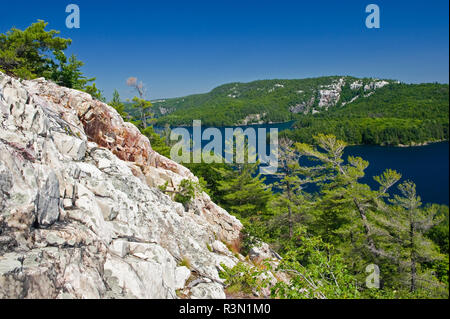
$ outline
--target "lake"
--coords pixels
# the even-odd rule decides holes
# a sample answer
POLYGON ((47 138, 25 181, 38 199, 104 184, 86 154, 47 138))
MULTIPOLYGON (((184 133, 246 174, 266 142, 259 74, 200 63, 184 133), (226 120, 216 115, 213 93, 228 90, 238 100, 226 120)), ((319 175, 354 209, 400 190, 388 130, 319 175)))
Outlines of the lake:
MULTIPOLYGON (((442 142, 438 143, 433 143, 426 146, 408 147, 368 146, 350 146, 346 148, 344 159, 348 156, 358 156, 371 163, 366 170, 366 177, 360 181, 378 189, 378 184, 374 181, 372 177, 381 174, 384 170, 389 168, 397 171, 402 174, 402 178, 400 182, 406 180, 412 180, 416 185, 417 193, 421 196, 423 204, 428 203, 449 204, 449 142, 442 142)), ((281 131, 290 128, 293 122, 261 125, 242 126, 243 130, 248 127, 259 128, 277 128, 281 131)), ((268 175, 267 181, 272 183, 275 179, 268 175)), ((192 127, 186 127, 189 131, 192 135, 192 127)), ((223 134, 226 128, 220 128, 223 134)), ((393 187, 395 193, 397 185, 393 187)))
POLYGON ((402 174, 402 180, 412 180, 416 185, 417 192, 421 197, 423 203, 428 203, 449 204, 449 142, 443 142, 439 143, 433 143, 426 146, 412 147, 393 147, 371 146, 353 146, 346 148, 345 155, 359 156, 371 163, 366 170, 366 176, 362 181, 372 186, 377 185, 370 176, 380 175, 387 167, 395 170, 402 174))

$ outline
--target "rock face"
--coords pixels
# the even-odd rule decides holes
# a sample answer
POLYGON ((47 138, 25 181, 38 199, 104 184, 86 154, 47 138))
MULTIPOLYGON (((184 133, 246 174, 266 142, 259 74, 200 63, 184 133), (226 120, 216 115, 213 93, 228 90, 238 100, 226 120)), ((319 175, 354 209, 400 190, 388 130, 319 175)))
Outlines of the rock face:
POLYGON ((133 125, 124 122, 114 109, 84 93, 60 87, 44 80, 20 81, 0 73, 0 298, 177 298, 177 289, 183 289, 185 295, 195 298, 221 298, 225 296, 223 283, 218 274, 221 262, 231 267, 239 261, 221 242, 230 243, 239 238, 242 225, 238 220, 213 203, 205 193, 197 196, 189 211, 156 188, 168 181, 177 186, 183 179, 197 180, 189 170, 153 151, 149 142, 133 125))
POLYGON ((259 124, 263 124, 264 122, 263 118, 266 117, 267 113, 264 113, 260 114, 251 114, 249 115, 238 123, 238 125, 246 125, 259 124))
MULTIPOLYGON (((310 112, 313 114, 319 113, 330 108, 334 107, 340 104, 342 106, 352 103, 363 96, 365 98, 375 93, 375 91, 391 83, 387 81, 374 79, 364 80, 359 80, 348 83, 346 82, 346 78, 338 78, 328 85, 322 85, 316 90, 315 88, 311 89, 312 97, 302 102, 292 106, 289 108, 290 112, 295 114, 302 113, 307 114, 310 112), (356 95, 348 100, 343 100, 342 95, 342 91, 347 84, 351 91, 359 91, 362 87, 365 94, 356 95)), ((299 94, 303 95, 304 91, 298 91, 299 94)))

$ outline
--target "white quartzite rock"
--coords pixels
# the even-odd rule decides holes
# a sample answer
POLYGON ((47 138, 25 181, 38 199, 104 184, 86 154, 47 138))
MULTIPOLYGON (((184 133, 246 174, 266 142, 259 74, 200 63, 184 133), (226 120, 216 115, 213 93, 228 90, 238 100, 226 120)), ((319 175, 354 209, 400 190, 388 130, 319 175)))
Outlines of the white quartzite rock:
POLYGON ((219 276, 220 263, 234 266, 238 261, 224 245, 215 244, 212 252, 206 248, 217 238, 230 243, 240 236, 241 223, 211 201, 205 193, 197 197, 188 211, 156 188, 169 180, 175 186, 186 178, 196 180, 190 171, 153 151, 148 140, 133 125, 124 122, 114 109, 85 93, 60 87, 43 79, 20 81, 0 73, 0 298, 176 298, 176 290, 185 288, 187 280, 194 274, 200 281, 189 288, 192 298, 225 298, 224 287, 219 276), (190 269, 178 265, 183 258, 190 261, 190 269))

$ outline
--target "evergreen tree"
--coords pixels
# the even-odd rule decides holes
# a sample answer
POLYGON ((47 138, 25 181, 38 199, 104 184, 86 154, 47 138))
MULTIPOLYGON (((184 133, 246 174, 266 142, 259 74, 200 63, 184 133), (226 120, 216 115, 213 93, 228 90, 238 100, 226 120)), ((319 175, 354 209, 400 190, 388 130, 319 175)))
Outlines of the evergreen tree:
POLYGON ((299 178, 303 171, 299 164, 300 155, 296 151, 291 140, 284 138, 279 140, 279 160, 278 171, 276 175, 281 181, 274 183, 274 187, 280 191, 279 195, 275 197, 275 199, 272 204, 279 212, 278 217, 281 221, 282 225, 287 218, 288 230, 289 239, 293 237, 294 223, 305 217, 303 213, 301 216, 302 211, 305 207, 307 205, 305 195, 302 191, 302 186, 311 181, 308 177, 304 179, 299 178))
POLYGON ((219 190, 220 182, 223 181, 224 176, 232 176, 229 174, 232 170, 231 166, 224 163, 194 163, 184 164, 195 176, 200 177, 205 180, 206 184, 206 191, 214 202, 219 203, 223 203, 223 197, 225 194, 223 191, 219 190))
POLYGON ((257 171, 259 168, 259 162, 255 161, 256 157, 254 147, 248 145, 243 136, 236 136, 236 145, 234 141, 225 141, 229 146, 230 142, 234 147, 228 148, 225 152, 230 149, 233 150, 233 163, 229 165, 233 168, 231 170, 220 167, 216 169, 222 177, 219 182, 218 191, 224 194, 219 201, 226 209, 240 217, 247 218, 266 211, 268 204, 272 197, 271 189, 264 184, 265 178, 262 178, 257 171), (244 159, 243 163, 239 163, 238 156, 234 152, 237 143, 242 137, 243 143, 244 159))
POLYGON ((402 196, 395 195, 392 202, 395 206, 389 206, 388 212, 389 214, 386 225, 394 239, 400 244, 400 249, 396 250, 400 265, 400 269, 404 272, 407 278, 408 286, 411 293, 417 292, 418 288, 438 289, 441 285, 425 264, 443 257, 439 252, 438 246, 425 236, 429 229, 437 225, 443 221, 443 216, 437 216, 438 211, 436 206, 431 206, 427 208, 422 208, 421 199, 416 193, 416 185, 410 181, 407 181, 398 186, 402 196))
POLYGON ((95 78, 89 79, 84 76, 80 69, 84 64, 84 63, 78 60, 75 55, 71 55, 68 60, 63 51, 55 52, 55 59, 59 62, 54 64, 50 79, 59 85, 79 90, 84 90, 89 82, 95 81, 95 78))
POLYGON ((73 55, 67 58, 64 52, 72 42, 72 40, 58 37, 59 31, 51 30, 49 31, 45 30, 48 24, 41 20, 38 21, 24 30, 13 28, 5 34, 0 34, 0 71, 5 72, 11 75, 26 79, 33 79, 39 77, 43 77, 53 81, 59 85, 86 92, 98 100, 105 101, 101 91, 96 87, 95 83, 88 85, 88 83, 95 81, 95 78, 88 78, 83 75, 80 69, 84 64, 73 55))
POLYGON ((149 140, 151 144, 153 150, 164 156, 169 158, 170 156, 170 148, 166 143, 164 139, 157 133, 155 132, 153 127, 151 126, 150 126, 144 129, 141 129, 141 133, 145 135, 149 140))
POLYGON ((84 89, 85 92, 89 94, 94 98, 100 101, 105 102, 106 102, 106 98, 104 96, 102 91, 97 88, 95 83, 92 83, 92 85, 87 85, 84 89))
POLYGON ((137 109, 138 110, 140 115, 139 119, 136 123, 136 124, 144 129, 146 129, 149 123, 152 123, 154 119, 153 118, 154 114, 150 112, 152 105, 152 103, 141 98, 135 97, 134 97, 132 101, 134 102, 133 107, 137 109))
POLYGON ((219 182, 218 191, 224 194, 220 199, 220 201, 227 210, 240 217, 247 218, 253 216, 266 210, 269 201, 272 195, 270 190, 264 183, 265 178, 261 178, 260 175, 255 175, 259 165, 257 164, 246 163, 241 165, 233 165, 233 169, 231 170, 219 168, 217 170, 221 176, 221 180, 219 182))
POLYGON ((128 115, 125 111, 125 105, 121 102, 119 92, 115 89, 113 93, 113 98, 109 103, 109 105, 113 107, 119 114, 124 120, 127 119, 128 115))
POLYGON ((374 178, 380 185, 379 190, 372 190, 368 185, 358 182, 365 175, 364 171, 370 163, 358 157, 349 157, 346 164, 342 158, 346 144, 331 135, 318 135, 315 139, 321 150, 320 151, 306 144, 296 144, 298 151, 302 154, 319 161, 319 165, 306 168, 320 188, 320 192, 315 204, 311 211, 313 215, 312 229, 325 240, 336 245, 346 252, 348 258, 352 259, 355 267, 362 267, 364 263, 382 258, 392 258, 385 246, 386 231, 376 223, 380 210, 385 204, 383 199, 388 196, 388 190, 402 177, 396 171, 386 170, 382 175, 374 178))
POLYGON ((272 296, 287 299, 334 299, 339 298, 344 299, 361 297, 354 277, 346 265, 343 256, 337 252, 333 245, 325 242, 319 236, 311 236, 307 234, 306 229, 302 227, 298 227, 295 231, 294 236, 287 244, 289 248, 283 259, 281 260, 277 270, 288 274, 290 278, 289 282, 279 281, 272 289, 272 296))
POLYGON ((171 129, 169 124, 167 122, 164 126, 164 131, 163 129, 162 137, 167 145, 171 145, 172 142, 170 138, 171 134, 171 129))
POLYGON ((38 22, 34 23, 23 31, 15 28, 13 28, 5 34, 0 34, 0 68, 3 72, 27 79, 39 77, 43 77, 50 78, 55 64, 51 55, 58 55, 70 45, 72 41, 68 39, 57 37, 60 32, 54 30, 46 31, 45 28, 49 24, 39 19, 38 22))

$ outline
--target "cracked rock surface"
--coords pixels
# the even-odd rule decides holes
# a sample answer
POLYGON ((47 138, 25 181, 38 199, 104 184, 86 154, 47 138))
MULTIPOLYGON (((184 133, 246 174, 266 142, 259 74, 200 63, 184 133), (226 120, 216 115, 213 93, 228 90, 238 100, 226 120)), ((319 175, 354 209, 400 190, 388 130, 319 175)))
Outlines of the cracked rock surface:
POLYGON ((221 262, 231 267, 239 261, 222 242, 229 243, 240 237, 241 223, 211 201, 205 193, 195 199, 188 211, 157 188, 168 180, 175 186, 185 179, 197 180, 189 170, 153 151, 147 138, 134 126, 124 122, 114 109, 85 93, 61 87, 42 79, 22 81, 0 73, 0 298, 177 298, 177 289, 185 289, 192 298, 225 298, 224 285, 218 274, 221 262), (181 265, 182 260, 189 260, 189 268, 181 265))

